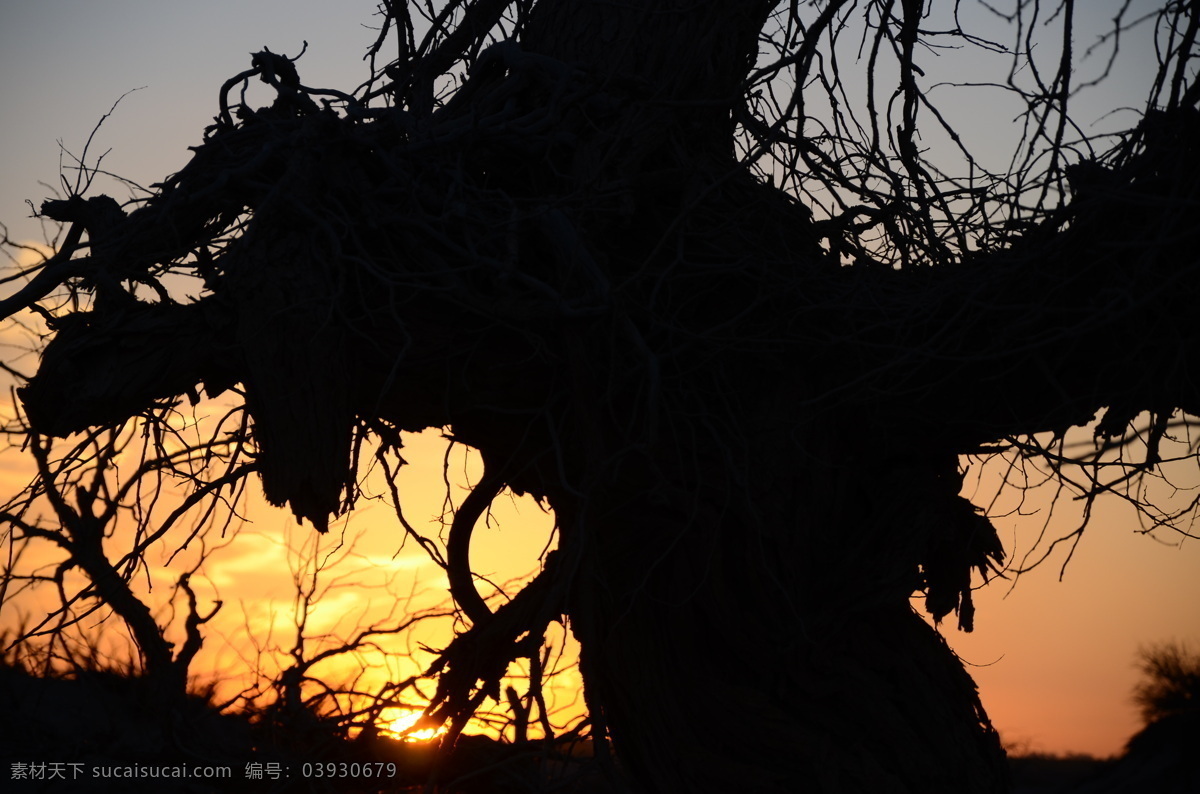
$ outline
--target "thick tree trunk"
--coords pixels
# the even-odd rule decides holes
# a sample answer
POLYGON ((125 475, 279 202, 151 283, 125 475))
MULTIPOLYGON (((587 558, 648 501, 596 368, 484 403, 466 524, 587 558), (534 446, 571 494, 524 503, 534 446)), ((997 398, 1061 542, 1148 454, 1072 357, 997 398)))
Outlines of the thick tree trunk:
MULTIPOLYGON (((930 529, 921 525, 931 509, 913 498, 905 467, 939 452, 855 437, 856 411, 797 407, 835 375, 772 345, 782 312, 809 311, 805 333, 821 336, 820 298, 830 298, 830 269, 812 243, 805 211, 752 180, 733 163, 730 111, 771 3, 633 4, 542 2, 522 45, 584 69, 602 86, 629 96, 621 111, 589 127, 556 177, 569 176, 567 191, 601 192, 631 174, 659 173, 662 179, 635 181, 634 205, 619 236, 595 223, 583 232, 609 257, 609 272, 662 272, 636 300, 648 309, 631 330, 664 366, 656 384, 620 379, 620 365, 595 348, 575 350, 574 404, 564 414, 567 482, 546 489, 563 529, 563 550, 574 575, 567 609, 582 646, 582 667, 594 720, 610 732, 621 763, 642 791, 808 790, 830 792, 990 792, 1004 789, 1003 755, 969 678, 946 644, 908 606, 930 529), (721 328, 746 311, 765 314, 753 350, 721 349, 721 328), (780 268, 812 270, 813 295, 773 294, 780 268), (694 349, 663 347, 674 334, 705 341, 694 349), (655 405, 647 407, 633 395, 658 388, 655 405)), ((794 338, 785 348, 804 350, 806 341, 794 338)))
POLYGON ((729 461, 713 437, 711 452, 697 460, 673 450, 639 471, 629 462, 612 491, 592 491, 581 516, 557 506, 566 531, 587 533, 570 606, 573 629, 582 641, 582 668, 595 718, 611 732, 618 755, 642 791, 773 791, 870 792, 987 792, 1004 790, 1003 753, 983 713, 972 682, 945 643, 908 605, 916 579, 914 519, 923 506, 903 503, 899 494, 857 479, 870 471, 831 471, 797 465, 796 452, 749 447, 757 463, 729 461), (748 470, 770 485, 751 495, 734 493, 748 470), (664 482, 665 468, 675 468, 675 476, 664 482))

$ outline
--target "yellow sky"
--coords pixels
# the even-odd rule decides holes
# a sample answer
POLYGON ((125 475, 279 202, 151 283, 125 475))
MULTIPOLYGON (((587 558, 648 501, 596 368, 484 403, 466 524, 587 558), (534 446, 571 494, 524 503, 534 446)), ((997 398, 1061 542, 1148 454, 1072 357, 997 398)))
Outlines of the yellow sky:
MULTIPOLYGON (((386 630, 424 612, 441 612, 400 634, 382 633, 361 649, 331 658, 310 672, 335 687, 353 679, 356 691, 371 692, 421 672, 435 657, 420 647, 444 648, 453 632, 444 573, 415 542, 404 538, 380 476, 363 471, 364 498, 358 508, 322 535, 296 523, 287 511, 266 505, 255 480, 235 508, 241 517, 223 536, 219 526, 205 530, 177 554, 197 524, 184 520, 146 554, 146 566, 129 583, 179 648, 187 603, 173 587, 182 573, 203 564, 191 577, 200 615, 208 614, 219 600, 224 605, 204 627, 205 644, 190 669, 198 678, 222 680, 218 695, 227 699, 255 682, 267 683, 292 662, 300 624, 304 622, 304 659, 340 645, 368 626, 386 630)), ((447 442, 438 431, 406 435, 405 457, 414 460, 395 478, 408 522, 443 549, 446 476, 456 505, 479 466, 475 454, 458 444, 446 458, 447 442)), ((540 556, 552 540, 553 517, 531 499, 502 495, 477 530, 473 561, 477 573, 498 584, 516 585, 538 569, 540 556)), ((568 653, 557 665, 563 684, 547 688, 555 724, 563 727, 582 712, 577 700, 578 674, 569 668, 575 658, 559 632, 555 651, 568 653)), ((10 600, 0 618, 0 631, 31 623, 58 603, 54 587, 42 586, 10 600)), ((120 621, 89 618, 80 634, 99 638, 104 650, 120 659, 128 654, 127 633, 120 621)), ((18 448, 1 451, 3 498, 13 495, 33 473, 28 459, 18 448)), ((30 541, 18 569, 23 573, 56 565, 66 555, 48 541, 30 541)), ((133 524, 125 521, 105 540, 108 558, 115 559, 131 547, 133 524)), ((181 491, 167 493, 146 525, 154 529, 178 502, 181 491)), ((404 702, 423 706, 434 687, 428 682, 401 695, 404 702)), ((76 569, 64 579, 68 594, 76 593, 88 583, 76 569)), ((31 514, 44 516, 47 528, 56 526, 46 505, 31 514)), ((495 590, 481 581, 480 593, 491 598, 495 590)), ((75 442, 58 442, 60 454, 75 442)), ((140 449, 136 444, 126 457, 137 458, 140 449)), ((128 459, 121 468, 133 470, 128 459)))
MULTIPOLYGON (((145 0, 42 0, 36 3, 0 0, 0 106, 6 109, 0 152, 0 218, 19 239, 37 238, 39 226, 27 220, 26 197, 38 202, 49 193, 37 181, 56 183, 60 158, 57 139, 77 154, 100 116, 128 89, 146 87, 127 97, 93 143, 93 155, 111 148, 103 166, 146 185, 180 168, 215 112, 219 83, 248 66, 248 53, 263 47, 293 55, 307 39, 310 51, 298 65, 306 83, 348 89, 366 76, 360 56, 375 33, 362 25, 370 22, 375 0, 339 3, 267 1, 186 3, 145 0)), ((1140 646, 1174 638, 1200 642, 1200 555, 1196 544, 1162 533, 1159 540, 1135 534, 1137 522, 1113 500, 1101 505, 1062 582, 1057 581, 1061 555, 1022 578, 1009 593, 1004 581, 978 594, 977 632, 965 636, 948 621, 942 628, 979 683, 986 706, 1006 739, 1045 751, 1113 754, 1139 725, 1129 694, 1135 681, 1134 654, 1140 646)), ((294 587, 286 540, 304 544, 308 530, 296 531, 285 512, 268 510, 252 500, 246 511, 253 522, 230 545, 214 554, 198 592, 202 604, 218 596, 227 602, 196 672, 244 663, 243 627, 247 619, 255 632, 276 624, 275 644, 284 649, 294 587)), ((408 547, 393 559, 401 533, 386 504, 366 503, 347 522, 358 553, 343 563, 375 577, 393 573, 389 593, 379 586, 369 609, 388 613, 395 598, 414 592, 420 607, 441 603, 441 574, 408 547)), ((499 581, 528 572, 545 543, 550 520, 529 503, 498 505, 499 527, 481 532, 473 561, 499 581)), ((442 511, 441 455, 434 437, 414 440, 403 492, 411 518, 431 519, 442 511)), ((362 621, 367 604, 350 590, 335 589, 316 616, 323 629, 362 621)), ((1027 548, 1039 532, 1044 512, 994 518, 1007 547, 1027 548)), ((0 457, 0 497, 22 482, 22 465, 8 452, 0 457)), ((126 190, 102 179, 96 189, 127 197, 126 190)), ((1070 504, 1062 503, 1063 527, 1071 528, 1070 504)), ((0 629, 16 619, 9 608, 0 617, 0 629)), ((160 585, 173 578, 161 571, 160 585)))

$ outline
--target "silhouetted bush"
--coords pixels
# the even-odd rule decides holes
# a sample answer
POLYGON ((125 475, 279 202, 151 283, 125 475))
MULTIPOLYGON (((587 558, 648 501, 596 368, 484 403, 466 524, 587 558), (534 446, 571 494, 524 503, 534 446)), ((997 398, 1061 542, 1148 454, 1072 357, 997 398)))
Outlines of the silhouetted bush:
POLYGON ((1142 716, 1147 725, 1169 717, 1189 715, 1194 716, 1200 713, 1200 654, 1194 653, 1184 643, 1166 642, 1142 650, 1139 654, 1141 660, 1140 665, 1144 679, 1135 689, 1134 699, 1141 709, 1142 716))

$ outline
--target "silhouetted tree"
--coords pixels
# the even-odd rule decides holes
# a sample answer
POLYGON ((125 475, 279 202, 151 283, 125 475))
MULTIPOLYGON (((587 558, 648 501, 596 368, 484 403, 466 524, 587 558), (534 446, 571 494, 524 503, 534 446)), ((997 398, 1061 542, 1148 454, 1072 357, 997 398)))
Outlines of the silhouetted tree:
MULTIPOLYGON (((28 449, 36 472, 32 483, 0 505, 0 535, 6 547, 5 563, 0 569, 0 605, 10 614, 22 593, 41 590, 42 603, 59 602, 5 641, 7 654, 25 645, 50 660, 73 661, 75 641, 95 643, 96 637, 72 637, 72 629, 88 621, 96 628, 108 618, 110 609, 125 625, 135 659, 121 659, 118 648, 114 664, 126 664, 130 673, 145 679, 146 689, 162 701, 164 713, 188 695, 190 665, 203 644, 202 628, 222 606, 219 600, 206 610, 199 605, 190 581, 212 548, 206 536, 219 516, 226 527, 234 514, 227 508, 225 486, 236 489, 249 463, 230 453, 245 438, 244 427, 231 433, 215 433, 208 439, 188 444, 161 424, 149 429, 132 422, 121 428, 89 430, 65 451, 47 438, 32 432, 19 417, 1 430, 8 443, 28 449), (177 645, 166 637, 170 620, 164 626, 136 585, 138 575, 150 576, 146 558, 151 549, 181 554, 190 545, 203 548, 196 560, 175 581, 171 604, 178 598, 185 602, 182 624, 183 642, 177 645), (174 483, 191 479, 196 487, 176 503, 168 493, 174 483), (211 464, 220 474, 200 477, 211 464)), ((90 672, 98 653, 93 647, 80 673, 90 672)))
POLYGON ((104 196, 47 202, 41 212, 70 225, 62 248, 2 307, 5 314, 48 302, 54 336, 22 397, 35 429, 58 436, 125 419, 196 388, 244 394, 264 493, 321 529, 356 500, 355 473, 364 438, 377 436, 381 459, 400 453, 400 431, 442 426, 483 454, 485 474, 452 523, 445 561, 453 594, 471 625, 441 654, 435 718, 462 723, 488 696, 497 700, 509 661, 535 654, 548 623, 567 619, 578 638, 593 735, 602 753, 608 736, 632 784, 646 791, 996 791, 1005 789, 1003 754, 969 677, 944 642, 908 605, 913 590, 924 590, 928 611, 972 628, 971 573, 999 565, 1004 553, 989 520, 959 494, 958 455, 1015 446, 1055 466, 1076 458, 1061 437, 1108 407, 1095 429, 1100 448, 1124 450, 1131 421, 1148 410, 1144 460, 1126 463, 1119 480, 1154 468, 1174 410, 1199 411, 1194 354, 1200 175, 1196 3, 1173 2, 1134 20, 1125 2, 1099 46, 1112 50, 1140 23, 1157 25, 1159 66, 1141 121, 1120 135, 1091 140, 1073 123, 1075 3, 1019 2, 1009 16, 1011 47, 977 34, 951 9, 909 0, 638 2, 455 0, 440 6, 386 2, 369 81, 351 93, 306 87, 290 59, 265 51, 221 88, 219 112, 189 164, 127 214, 104 196), (990 172, 948 124, 921 63, 943 44, 1012 55, 1001 86, 1024 103, 1021 146, 1007 172, 990 172), (559 544, 532 583, 496 609, 478 595, 468 563, 471 527, 503 487, 549 501, 559 521, 559 544), (923 147, 937 130, 962 150, 968 175, 950 176, 923 147), (277 90, 273 105, 253 110, 234 90, 257 76, 277 90), (172 298, 168 274, 190 275, 204 286, 199 300, 172 298))
POLYGON ((1200 716, 1200 656, 1179 643, 1168 642, 1142 650, 1139 655, 1143 678, 1135 689, 1134 698, 1141 710, 1143 719, 1148 725, 1164 719, 1186 717, 1195 720, 1200 716))
POLYGON ((1138 656, 1143 677, 1134 690, 1134 700, 1141 708, 1145 727, 1128 740, 1123 755, 1100 765, 1093 775, 1069 789, 1080 794, 1115 794, 1132 791, 1153 791, 1165 794, 1185 794, 1200 788, 1200 764, 1196 760, 1195 748, 1200 736, 1200 711, 1197 707, 1197 696, 1200 692, 1200 658, 1181 643, 1167 642, 1140 649, 1138 656))
MULTIPOLYGON (((301 762, 387 759, 400 767, 391 783, 417 784, 430 776, 426 748, 382 742, 379 756, 357 757, 376 749, 349 742, 352 728, 378 730, 389 708, 427 701, 419 672, 400 682, 368 682, 368 656, 384 657, 383 638, 404 634, 430 618, 453 618, 453 609, 417 609, 391 589, 391 580, 372 586, 394 596, 392 613, 367 624, 314 631, 309 620, 338 584, 355 552, 355 537, 332 538, 323 552, 315 538, 295 555, 294 638, 288 648, 272 647, 269 636, 277 628, 246 625, 245 636, 261 662, 242 692, 216 700, 217 684, 194 674, 193 663, 205 640, 206 626, 224 605, 219 599, 203 608, 190 581, 202 577, 213 552, 236 541, 240 522, 235 508, 252 464, 245 455, 246 428, 235 409, 204 439, 202 433, 172 432, 166 423, 128 422, 114 428, 90 429, 65 445, 31 431, 19 415, 0 431, 9 446, 27 449, 35 472, 31 483, 0 505, 0 538, 5 554, 0 569, 0 607, 11 628, 0 633, 0 699, 7 705, 0 723, 0 761, 21 764, 52 750, 67 762, 104 760, 112 764, 223 760, 243 764, 255 758, 301 762), (157 557, 184 558, 166 598, 153 596, 157 557), (190 490, 173 488, 180 481, 192 484, 190 490)), ((357 593, 366 596, 371 588, 359 579, 357 593)))

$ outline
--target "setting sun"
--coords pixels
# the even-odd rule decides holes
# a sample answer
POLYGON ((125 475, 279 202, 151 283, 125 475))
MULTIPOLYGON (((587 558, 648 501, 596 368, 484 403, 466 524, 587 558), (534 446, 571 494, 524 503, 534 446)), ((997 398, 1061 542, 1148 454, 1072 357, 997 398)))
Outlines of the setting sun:
POLYGON ((435 728, 417 728, 422 719, 424 713, 420 710, 398 707, 388 707, 381 712, 379 722, 382 734, 394 738, 414 742, 428 742, 446 733, 446 725, 435 728))

